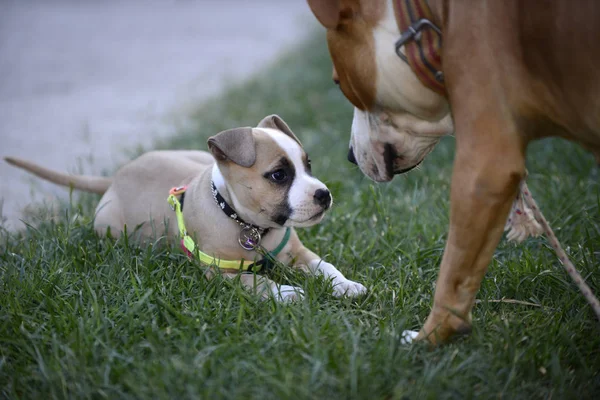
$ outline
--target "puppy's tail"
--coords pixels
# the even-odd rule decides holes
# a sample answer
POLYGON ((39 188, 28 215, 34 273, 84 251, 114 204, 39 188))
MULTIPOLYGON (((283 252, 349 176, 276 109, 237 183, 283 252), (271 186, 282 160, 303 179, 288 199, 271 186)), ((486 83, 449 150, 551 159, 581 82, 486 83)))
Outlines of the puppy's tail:
POLYGON ((102 194, 106 192, 112 182, 112 178, 93 176, 75 175, 54 171, 38 165, 26 160, 10 157, 5 157, 5 161, 12 165, 32 173, 41 178, 60 185, 70 187, 81 190, 94 193, 102 194))

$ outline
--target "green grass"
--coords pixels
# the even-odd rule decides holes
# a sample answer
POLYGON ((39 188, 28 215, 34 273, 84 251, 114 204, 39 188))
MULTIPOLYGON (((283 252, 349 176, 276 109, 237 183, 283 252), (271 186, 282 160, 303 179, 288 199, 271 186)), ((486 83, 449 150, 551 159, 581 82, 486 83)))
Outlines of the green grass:
MULTIPOLYGON (((307 299, 292 305, 258 300, 231 281, 203 279, 203 269, 176 250, 159 245, 140 247, 125 240, 99 238, 92 230, 94 196, 79 197, 58 221, 38 224, 19 235, 4 233, 0 247, 0 396, 12 398, 204 398, 316 399, 561 398, 598 398, 600 391, 600 333, 598 321, 543 239, 532 239, 521 245, 500 243, 478 297, 482 301, 474 307, 474 333, 442 348, 430 349, 423 345, 404 346, 399 342, 402 330, 420 327, 428 313, 448 225, 448 197, 454 145, 453 138, 444 139, 420 169, 386 184, 373 184, 345 160, 351 121, 351 107, 331 82, 329 61, 323 36, 310 40, 253 79, 198 108, 195 125, 157 148, 206 149, 206 138, 227 127, 254 125, 269 112, 281 115, 302 140, 313 161, 313 171, 331 187, 337 204, 320 226, 298 231, 304 243, 336 265, 345 275, 368 286, 368 295, 354 300, 333 298, 328 281, 279 268, 271 273, 274 279, 304 287, 307 299), (488 302, 504 298, 530 302, 539 306, 488 302)), ((600 189, 593 159, 580 148, 560 140, 547 140, 531 146, 528 162, 532 192, 577 266, 595 292, 600 294, 600 189)))

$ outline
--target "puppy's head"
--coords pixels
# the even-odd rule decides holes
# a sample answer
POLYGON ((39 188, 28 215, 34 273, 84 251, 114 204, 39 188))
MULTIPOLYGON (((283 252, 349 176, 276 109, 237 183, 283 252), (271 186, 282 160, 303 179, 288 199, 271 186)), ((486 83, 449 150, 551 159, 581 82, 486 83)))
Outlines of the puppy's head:
POLYGON ((395 52, 395 43, 400 36, 391 0, 307 0, 317 19, 327 30, 327 41, 333 64, 333 79, 345 96, 355 107, 349 158, 359 165, 363 173, 377 181, 389 181, 396 174, 405 172, 417 166, 433 148, 441 136, 452 133, 453 128, 448 105, 446 99, 423 85, 411 69, 395 52))
POLYGON ((321 221, 325 212, 332 204, 332 197, 325 184, 312 176, 310 160, 299 141, 284 121, 275 114, 263 119, 256 128, 236 128, 219 133, 208 140, 209 148, 216 160, 217 176, 223 182, 215 182, 217 186, 224 185, 231 197, 232 205, 244 220, 262 227, 304 227, 313 225, 321 221))

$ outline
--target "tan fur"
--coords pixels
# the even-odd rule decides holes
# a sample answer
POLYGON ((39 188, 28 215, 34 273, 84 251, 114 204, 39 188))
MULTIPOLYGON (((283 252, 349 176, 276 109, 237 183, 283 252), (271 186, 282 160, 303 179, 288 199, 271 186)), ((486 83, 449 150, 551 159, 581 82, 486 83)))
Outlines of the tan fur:
POLYGON ((236 164, 245 167, 250 167, 256 162, 256 154, 253 135, 252 128, 247 127, 243 128, 236 128, 227 130, 213 137, 209 138, 208 145, 216 159, 223 161, 230 160, 236 164))
POLYGON ((600 42, 600 3, 594 0, 580 1, 575 8, 568 0, 542 1, 471 1, 432 0, 428 2, 443 33, 443 65, 448 99, 437 95, 417 81, 413 72, 393 53, 394 43, 400 35, 389 13, 383 15, 378 23, 366 24, 363 17, 366 8, 390 8, 391 2, 358 0, 341 2, 336 20, 328 0, 307 0, 318 19, 327 22, 329 50, 344 94, 356 106, 352 137, 357 162, 363 172, 375 180, 392 180, 389 169, 398 172, 419 162, 443 134, 449 133, 447 121, 451 104, 457 144, 451 189, 450 229, 437 283, 433 308, 418 337, 440 344, 458 332, 468 331, 471 326, 471 311, 479 286, 502 234, 507 215, 525 172, 525 152, 529 141, 548 136, 558 136, 580 143, 596 155, 600 154, 600 42), (387 143, 399 156, 386 171, 382 166, 382 151, 387 143), (362 11, 344 20, 344 8, 362 11), (424 140, 415 150, 406 154, 406 149, 424 140), (370 42, 377 44, 368 58, 370 42), (411 119, 420 120, 428 124, 412 123, 411 119), (427 139, 427 130, 435 133, 427 139))
POLYGON ((6 162, 17 167, 28 171, 41 178, 60 185, 70 187, 81 190, 99 194, 104 194, 111 184, 113 179, 95 176, 84 176, 60 173, 47 169, 29 161, 13 157, 5 157, 6 162))
MULTIPOLYGON (((214 201, 211 190, 212 171, 215 160, 210 153, 201 151, 153 151, 142 155, 119 169, 112 179, 61 174, 26 161, 11 158, 7 160, 12 164, 59 184, 89 191, 105 192, 97 207, 94 227, 99 234, 104 235, 109 228, 114 236, 119 236, 126 225, 128 234, 135 230, 143 238, 155 238, 164 235, 173 239, 179 236, 175 213, 167 202, 169 190, 176 186, 188 185, 184 203, 183 214, 187 230, 196 240, 201 250, 214 257, 226 260, 258 260, 262 257, 254 251, 246 251, 238 243, 240 225, 225 214, 214 201), (113 183, 106 187, 102 187, 99 183, 113 183)), ((255 160, 248 168, 235 162, 247 163, 248 158, 241 153, 247 150, 237 149, 232 153, 226 146, 237 146, 228 138, 224 140, 217 135, 209 139, 217 145, 210 147, 213 152, 236 155, 218 161, 219 168, 228 186, 219 192, 245 222, 271 228, 261 244, 268 250, 276 248, 283 239, 286 229, 265 218, 285 197, 285 192, 277 189, 262 175, 287 154, 264 129, 241 128, 234 132, 226 131, 225 136, 250 135, 242 140, 246 145, 251 144, 255 160)), ((293 228, 291 238, 277 258, 286 265, 296 261, 296 266, 317 273, 325 273, 334 280, 336 295, 356 295, 365 292, 364 286, 346 279, 339 271, 322 269, 317 263, 322 260, 303 246, 293 228)), ((255 289, 265 297, 268 293, 279 295, 279 300, 292 299, 301 296, 301 290, 297 288, 297 292, 279 293, 278 285, 266 278, 252 279, 247 276, 241 276, 243 286, 255 289)), ((270 116, 280 127, 286 124, 276 116, 270 116)), ((285 134, 298 140, 288 127, 285 134)), ((226 271, 226 276, 233 276, 232 272, 226 271)))

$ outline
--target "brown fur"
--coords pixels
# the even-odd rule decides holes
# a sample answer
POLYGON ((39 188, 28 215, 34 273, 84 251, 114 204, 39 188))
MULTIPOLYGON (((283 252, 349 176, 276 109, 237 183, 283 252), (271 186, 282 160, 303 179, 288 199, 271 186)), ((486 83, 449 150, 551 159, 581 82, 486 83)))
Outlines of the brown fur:
MULTIPOLYGON (((451 187, 450 229, 437 283, 433 309, 418 337, 436 343, 444 342, 455 333, 469 331, 471 324, 470 312, 483 277, 502 234, 505 221, 519 184, 525 173, 525 152, 529 141, 548 136, 559 136, 582 144, 598 157, 600 153, 600 37, 600 3, 594 0, 580 1, 575 6, 569 0, 541 1, 473 1, 431 0, 430 5, 443 32, 443 70, 456 133, 457 148, 451 187)), ((368 57, 372 27, 362 17, 365 7, 381 7, 382 1, 356 1, 344 2, 344 7, 362 11, 342 24, 343 7, 338 7, 339 20, 332 17, 330 8, 326 10, 329 26, 327 38, 331 55, 344 94, 357 107, 368 112, 392 110, 394 104, 378 104, 372 83, 384 77, 376 76, 375 59, 368 57)), ((423 86, 420 94, 414 96, 414 105, 431 92, 423 86)), ((423 116, 437 108, 421 107, 412 115, 423 116)), ((315 4, 327 1, 309 0, 313 11, 324 9, 315 4)), ((396 76, 398 80, 411 77, 396 76)))
POLYGON ((373 28, 378 18, 377 6, 373 7, 360 2, 342 0, 340 6, 338 18, 329 17, 331 21, 336 20, 336 29, 330 29, 327 33, 329 47, 335 69, 334 74, 334 80, 339 80, 340 88, 351 103, 361 109, 370 109, 375 103, 375 82, 371 79, 374 72, 374 65, 373 42, 372 37, 368 34, 373 28), (349 68, 350 64, 356 67, 349 68))

